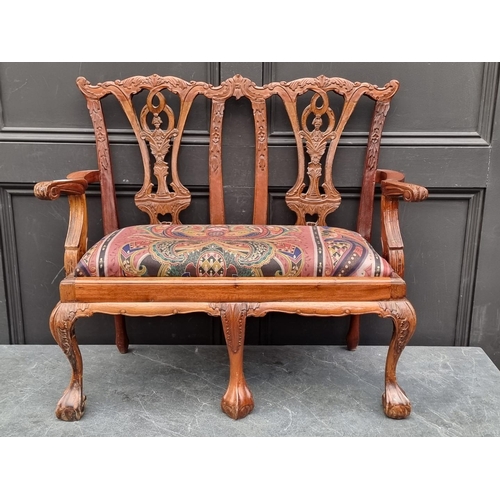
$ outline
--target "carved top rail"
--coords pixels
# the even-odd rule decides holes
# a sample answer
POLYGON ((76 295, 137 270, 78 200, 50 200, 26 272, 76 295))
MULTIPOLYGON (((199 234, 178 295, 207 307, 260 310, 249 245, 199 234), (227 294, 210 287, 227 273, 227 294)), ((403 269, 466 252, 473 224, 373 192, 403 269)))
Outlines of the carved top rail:
POLYGON ((135 197, 136 206, 149 215, 151 222, 158 222, 159 215, 171 214, 173 223, 180 223, 179 214, 189 205, 191 198, 189 191, 180 181, 178 167, 179 150, 187 118, 194 100, 200 93, 212 101, 209 146, 210 223, 225 223, 222 178, 222 126, 226 101, 232 97, 250 99, 253 111, 255 136, 255 189, 253 222, 261 225, 267 223, 268 146, 267 103, 271 96, 279 96, 287 112, 297 146, 298 172, 296 181, 285 197, 286 204, 297 214, 297 224, 305 224, 307 214, 317 217, 317 224, 326 225, 326 217, 338 207, 341 200, 333 181, 333 161, 342 133, 360 98, 364 95, 376 101, 368 142, 358 224, 358 229, 364 237, 370 238, 373 206, 373 196, 382 129, 391 99, 398 89, 399 83, 393 79, 383 87, 322 76, 285 82, 273 82, 260 87, 238 74, 216 86, 203 82, 187 81, 171 76, 135 76, 135 77, 93 85, 81 76, 76 83, 85 96, 95 131, 99 165, 104 202, 104 220, 106 233, 118 227, 112 169, 107 132, 100 100, 111 93, 118 99, 133 129, 139 145, 144 168, 144 183, 135 197), (328 92, 333 92, 343 97, 344 102, 340 114, 336 116, 330 105, 328 92), (168 91, 178 96, 180 105, 177 120, 162 91, 168 91), (146 103, 138 113, 132 103, 132 97, 142 91, 147 91, 146 103), (309 92, 313 93, 309 103, 300 114, 298 107, 298 97, 309 92), (166 159, 170 153, 170 165, 166 159), (153 175, 156 179, 156 187, 153 182, 153 175))

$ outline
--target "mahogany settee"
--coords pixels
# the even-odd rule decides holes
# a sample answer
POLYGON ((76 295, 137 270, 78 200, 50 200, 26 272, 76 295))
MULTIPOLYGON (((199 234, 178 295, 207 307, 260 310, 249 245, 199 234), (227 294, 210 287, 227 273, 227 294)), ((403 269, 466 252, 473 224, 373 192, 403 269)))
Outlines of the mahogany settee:
POLYGON ((383 409, 388 418, 406 418, 412 405, 396 380, 396 363, 415 330, 416 314, 406 295, 404 252, 398 217, 398 201, 422 201, 428 196, 426 188, 405 182, 403 173, 378 168, 382 131, 391 100, 400 86, 395 79, 381 86, 322 76, 259 86, 239 74, 216 85, 166 76, 150 75, 92 84, 80 76, 76 83, 86 99, 95 133, 98 169, 70 173, 66 179, 37 183, 33 192, 39 199, 52 200, 67 194, 70 214, 64 257, 66 276, 60 283, 60 299, 50 317, 50 331, 68 359, 72 370, 70 382, 56 408, 57 417, 64 420, 80 420, 84 410, 82 358, 75 333, 75 320, 98 313, 114 315, 118 350, 124 354, 129 349, 123 316, 166 316, 182 313, 201 312, 221 317, 229 358, 229 383, 221 403, 223 412, 235 419, 244 417, 254 408, 254 400, 245 380, 243 362, 246 317, 278 312, 314 316, 351 316, 346 348, 353 351, 359 343, 359 315, 370 313, 393 320, 393 333, 386 357, 383 409), (252 224, 225 224, 222 141, 224 110, 229 99, 248 99, 252 110, 247 116, 255 131, 254 206, 252 224), (135 196, 135 205, 149 216, 149 224, 119 228, 110 144, 101 100, 111 94, 119 101, 135 134, 144 169, 144 183, 135 196), (360 98, 373 103, 374 108, 366 146, 356 231, 327 226, 327 217, 341 204, 341 197, 334 185, 333 160, 346 125, 360 98), (209 224, 182 224, 182 211, 190 205, 191 193, 182 182, 183 166, 179 156, 188 117, 194 99, 209 99, 210 121, 208 144, 209 224), (288 207, 296 214, 296 225, 268 225, 269 130, 268 117, 270 99, 285 108, 296 147, 297 179, 284 198, 288 207), (90 183, 100 183, 104 237, 88 250, 86 190, 90 183), (374 198, 380 194, 381 251, 377 253, 371 245, 374 198), (343 97, 343 105, 334 113, 329 99, 343 97), (137 108, 136 95, 146 95, 137 108))

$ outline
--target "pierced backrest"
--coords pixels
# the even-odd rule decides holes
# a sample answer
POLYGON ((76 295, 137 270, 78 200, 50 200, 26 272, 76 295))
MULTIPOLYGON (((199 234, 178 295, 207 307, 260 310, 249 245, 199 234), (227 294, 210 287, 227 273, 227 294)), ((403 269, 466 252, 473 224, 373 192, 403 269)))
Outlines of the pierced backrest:
POLYGON ((144 171, 144 181, 142 187, 135 197, 137 207, 148 214, 152 223, 158 222, 158 215, 172 214, 172 222, 179 223, 179 213, 189 205, 191 197, 189 191, 180 182, 177 165, 180 144, 189 110, 202 84, 189 83, 176 77, 163 77, 154 75, 147 77, 140 76, 92 85, 85 79, 81 77, 77 79, 77 85, 85 96, 96 135, 97 154, 102 186, 104 230, 106 234, 118 227, 113 176, 110 157, 108 136, 100 99, 110 94, 114 95, 120 103, 131 125, 140 148, 144 171), (180 102, 179 114, 176 122, 172 108, 168 105, 163 93, 165 89, 179 96, 180 102), (132 102, 133 95, 147 91, 146 103, 138 114, 132 102), (170 169, 166 158, 171 148, 171 160, 170 169), (155 193, 152 175, 156 177, 157 183, 155 193), (155 163, 151 169, 151 154, 155 163), (171 179, 169 190, 167 178, 171 179))
POLYGON ((147 77, 139 76, 92 85, 81 76, 76 82, 85 96, 95 132, 102 193, 104 230, 107 234, 118 227, 115 193, 108 138, 101 102, 102 97, 112 94, 118 99, 131 125, 140 148, 144 171, 144 183, 134 199, 137 207, 148 214, 152 223, 157 223, 159 215, 171 214, 172 223, 180 223, 179 213, 190 205, 191 193, 180 181, 178 160, 180 147, 189 111, 196 96, 202 95, 211 100, 211 116, 209 136, 209 165, 210 223, 221 224, 225 222, 222 168, 222 129, 225 105, 229 98, 248 98, 252 105, 255 137, 255 176, 253 224, 267 224, 268 202, 268 145, 267 104, 272 96, 279 96, 286 108, 297 147, 298 173, 296 182, 286 195, 285 202, 297 215, 296 224, 306 224, 306 215, 315 216, 317 224, 326 225, 326 217, 339 206, 341 198, 333 183, 333 162, 341 135, 361 96, 366 95, 376 102, 368 141, 358 219, 358 230, 365 238, 370 239, 374 189, 382 129, 389 104, 399 85, 394 79, 381 88, 365 83, 354 83, 344 79, 323 77, 298 79, 290 82, 273 82, 261 87, 239 74, 215 86, 202 82, 188 82, 178 78, 153 75, 147 77), (343 97, 343 106, 337 117, 330 106, 328 92, 333 92, 343 97), (164 90, 176 94, 180 100, 177 118, 165 97, 164 90), (146 101, 140 111, 135 110, 131 98, 141 92, 146 92, 146 101), (301 113, 298 108, 299 96, 312 92, 309 103, 301 113))
POLYGON ((285 199, 287 204, 297 215, 296 224, 306 224, 306 215, 318 216, 315 222, 319 225, 326 225, 326 216, 338 208, 342 199, 333 182, 333 162, 341 136, 360 98, 365 95, 376 101, 369 137, 365 161, 357 228, 365 238, 370 239, 376 171, 378 163, 382 130, 391 99, 398 89, 399 83, 393 80, 381 88, 367 83, 352 82, 345 79, 321 76, 317 78, 304 78, 289 82, 272 83, 267 86, 280 96, 286 108, 291 124, 297 147, 298 157, 298 173, 296 182, 286 195, 285 199), (330 105, 328 92, 332 92, 343 97, 343 106, 337 118, 330 105), (298 96, 312 91, 310 102, 300 114, 297 106, 298 96), (306 152, 309 157, 306 170, 306 152), (323 182, 320 188, 320 178, 323 182))

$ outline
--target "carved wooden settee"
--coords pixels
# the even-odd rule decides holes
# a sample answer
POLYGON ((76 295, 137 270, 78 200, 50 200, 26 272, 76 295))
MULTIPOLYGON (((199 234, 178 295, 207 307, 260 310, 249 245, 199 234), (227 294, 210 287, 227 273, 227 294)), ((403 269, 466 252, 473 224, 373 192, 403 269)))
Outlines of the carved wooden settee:
POLYGON ((355 350, 359 339, 359 315, 369 313, 393 319, 393 333, 386 360, 383 406, 386 416, 403 419, 410 414, 411 404, 396 380, 396 364, 416 325, 416 314, 405 293, 403 244, 398 221, 398 200, 419 201, 428 197, 426 188, 404 182, 403 174, 378 168, 382 130, 391 100, 400 85, 394 79, 382 87, 323 76, 257 86, 239 74, 217 85, 154 75, 93 84, 81 77, 76 82, 86 99, 96 138, 98 169, 70 173, 66 179, 37 183, 34 192, 39 199, 53 200, 64 194, 69 198, 70 214, 64 257, 66 276, 60 284, 60 299, 50 318, 50 331, 70 362, 72 373, 70 383, 57 405, 56 416, 64 420, 80 420, 84 410, 82 359, 75 334, 75 320, 98 313, 115 315, 116 345, 123 354, 128 348, 124 316, 166 316, 180 313, 201 312, 221 317, 229 358, 229 384, 220 406, 231 418, 243 418, 255 407, 244 377, 243 358, 246 317, 278 312, 320 316, 351 316, 346 347, 355 350), (225 224, 222 166, 222 125, 227 99, 248 99, 252 109, 247 119, 254 122, 255 135, 254 204, 252 224, 225 224), (131 125, 140 150, 144 171, 144 183, 134 198, 137 207, 149 216, 149 224, 119 228, 110 146, 101 100, 110 94, 117 98, 131 125), (365 157, 356 232, 327 226, 327 216, 337 209, 342 199, 333 182, 333 161, 343 131, 360 98, 373 103, 374 108, 365 157), (179 155, 188 116, 195 98, 208 99, 211 107, 208 140, 209 225, 181 224, 182 211, 190 205, 191 193, 182 183, 182 166, 179 155), (268 225, 268 115, 270 99, 285 107, 297 149, 298 178, 285 197, 286 204, 296 215, 296 225, 268 225), (100 183, 104 238, 87 249, 87 224, 86 189, 90 183, 100 183), (380 186, 382 251, 378 254, 370 245, 376 185, 380 186), (343 104, 335 114, 329 99, 343 97, 343 104), (146 95, 137 110, 134 104, 140 94, 146 95), (162 223, 159 216, 170 219, 162 223))

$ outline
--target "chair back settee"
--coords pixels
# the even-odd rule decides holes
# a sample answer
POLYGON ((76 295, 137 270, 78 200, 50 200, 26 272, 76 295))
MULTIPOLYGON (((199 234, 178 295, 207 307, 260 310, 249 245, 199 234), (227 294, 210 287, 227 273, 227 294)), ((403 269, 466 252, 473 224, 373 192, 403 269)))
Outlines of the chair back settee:
POLYGON ((56 407, 56 417, 65 420, 80 420, 84 410, 82 359, 75 333, 75 320, 98 313, 114 315, 118 350, 127 353, 128 345, 124 316, 166 316, 180 313, 203 312, 221 318, 229 359, 229 382, 220 407, 233 419, 245 417, 254 407, 253 397, 244 377, 243 358, 246 318, 274 311, 313 316, 351 316, 346 348, 353 351, 359 343, 359 315, 370 313, 393 319, 393 334, 387 353, 383 410, 390 418, 406 418, 412 406, 396 379, 396 366, 401 353, 415 331, 416 314, 406 295, 404 249, 399 226, 399 200, 420 201, 428 197, 426 188, 405 182, 403 173, 378 168, 383 124, 399 83, 393 79, 382 87, 323 76, 257 85, 239 74, 216 85, 166 76, 150 75, 92 84, 80 76, 76 83, 86 99, 95 134, 97 169, 70 173, 65 179, 37 183, 33 192, 39 199, 52 200, 67 195, 70 213, 64 256, 66 276, 60 283, 60 299, 50 317, 50 331, 68 359, 72 369, 70 383, 56 407), (228 99, 248 99, 248 121, 254 124, 254 142, 248 146, 255 150, 253 215, 251 223, 227 224, 223 176, 223 122, 228 99), (134 199, 136 207, 147 215, 148 223, 123 227, 119 224, 109 136, 101 101, 112 96, 119 101, 140 150, 144 180, 134 199), (373 102, 373 113, 368 133, 355 231, 328 225, 327 219, 341 204, 341 196, 334 184, 334 158, 347 124, 359 101, 373 102), (182 224, 183 212, 191 203, 191 192, 182 182, 184 166, 180 152, 187 141, 185 135, 195 99, 205 99, 208 107, 208 163, 198 175, 208 175, 209 217, 206 224, 182 224), (296 145, 297 179, 285 195, 285 203, 295 215, 295 225, 268 224, 269 154, 273 147, 268 126, 269 112, 282 105, 290 124, 289 142, 296 145), (87 248, 86 190, 90 183, 100 184, 104 237, 87 248), (377 252, 371 243, 376 185, 380 192, 381 253, 377 252), (330 102, 336 99, 342 103, 335 112, 330 102))

